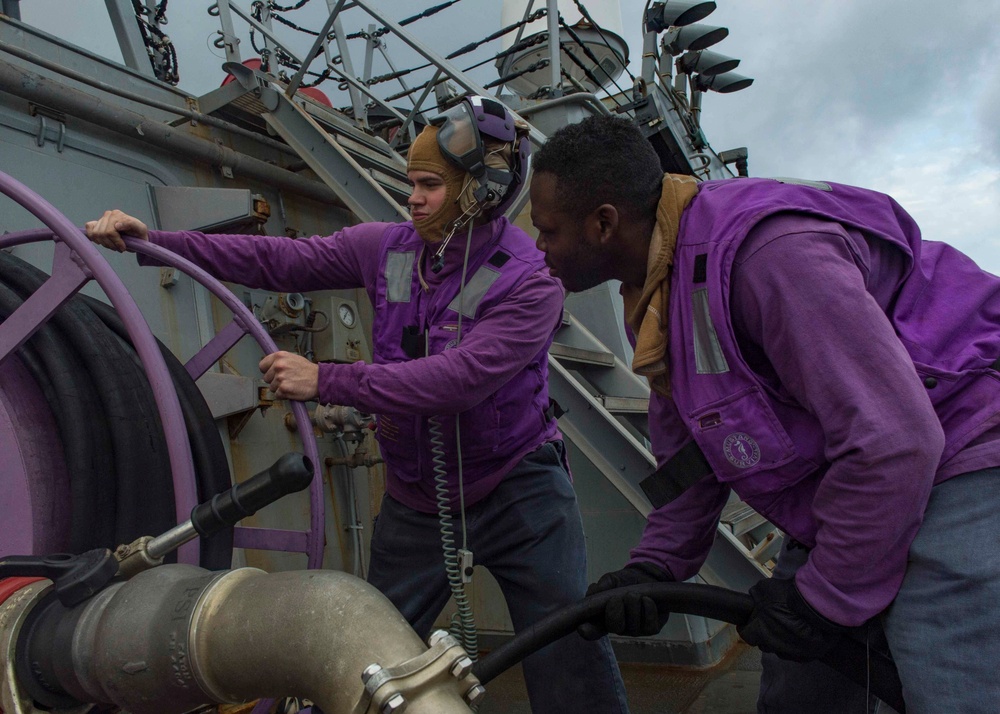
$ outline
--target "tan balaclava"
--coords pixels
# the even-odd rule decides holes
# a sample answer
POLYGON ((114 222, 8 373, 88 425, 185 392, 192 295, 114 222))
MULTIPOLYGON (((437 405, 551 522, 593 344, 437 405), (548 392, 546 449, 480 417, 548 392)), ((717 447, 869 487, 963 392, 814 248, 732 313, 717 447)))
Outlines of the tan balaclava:
MULTIPOLYGON (((474 191, 479 188, 479 182, 466 172, 449 161, 441 154, 437 139, 438 126, 427 126, 412 144, 408 154, 408 170, 418 170, 429 171, 441 176, 446 186, 446 199, 439 210, 421 221, 414 221, 414 226, 421 238, 429 243, 440 243, 455 227, 454 223, 461 219, 474 219, 479 217, 479 212, 475 207, 474 191)), ((513 144, 485 138, 486 167, 509 171, 513 162, 513 144)), ((528 134, 528 125, 519 118, 514 122, 518 138, 528 134)))
POLYGON ((419 221, 413 221, 414 227, 423 240, 433 244, 441 242, 452 228, 452 224, 461 217, 463 212, 459 203, 459 197, 471 177, 462 169, 449 161, 441 154, 437 140, 438 127, 427 125, 412 144, 408 153, 408 171, 413 170, 429 171, 441 177, 446 187, 446 197, 440 208, 434 213, 419 221))

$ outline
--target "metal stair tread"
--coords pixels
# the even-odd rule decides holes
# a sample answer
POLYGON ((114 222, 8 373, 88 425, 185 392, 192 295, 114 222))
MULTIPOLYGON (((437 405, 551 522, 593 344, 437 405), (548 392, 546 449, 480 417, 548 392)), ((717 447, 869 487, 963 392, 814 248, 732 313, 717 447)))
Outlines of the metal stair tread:
POLYGON ((613 367, 615 363, 614 354, 608 351, 594 350, 576 347, 561 343, 553 342, 549 349, 549 355, 556 358, 587 365, 595 365, 605 367, 613 367))
POLYGON ((649 398, 626 397, 603 395, 600 398, 606 409, 610 412, 618 414, 648 414, 649 398))
POLYGON ((740 500, 726 506, 723 511, 720 517, 720 521, 728 526, 735 535, 742 535, 767 522, 767 520, 751 507, 740 500))

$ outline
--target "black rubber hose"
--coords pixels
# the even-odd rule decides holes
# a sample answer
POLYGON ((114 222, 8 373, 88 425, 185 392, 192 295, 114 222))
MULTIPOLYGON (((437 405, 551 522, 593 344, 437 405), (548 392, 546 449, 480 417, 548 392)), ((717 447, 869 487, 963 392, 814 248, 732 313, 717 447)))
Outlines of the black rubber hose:
MULTIPOLYGON (((145 478, 153 476, 148 469, 136 471, 133 451, 131 461, 117 471, 117 479, 129 500, 115 504, 106 498, 95 501, 94 495, 103 489, 93 489, 92 479, 84 477, 71 479, 77 537, 73 539, 72 550, 79 551, 97 546, 111 547, 120 542, 131 542, 137 534, 158 534, 174 524, 172 487, 169 468, 164 459, 159 462, 164 471, 161 481, 167 481, 169 503, 161 498, 145 504, 149 489, 134 478, 134 473, 143 473, 145 478), (150 519, 147 511, 156 508, 164 523, 150 519), (110 537, 103 531, 112 530, 110 537)), ((228 463, 223 445, 212 415, 200 391, 183 366, 161 342, 157 341, 177 392, 192 452, 200 501, 207 500, 231 486, 228 463)), ((162 428, 144 371, 122 322, 111 306, 78 293, 64 309, 73 313, 71 318, 86 325, 89 333, 104 333, 95 318, 108 328, 113 335, 100 334, 106 348, 108 339, 117 344, 115 354, 98 355, 98 368, 106 373, 107 364, 121 366, 114 374, 121 376, 126 371, 133 394, 141 390, 143 424, 149 425, 151 416, 157 433, 151 438, 162 440, 162 428), (124 366, 129 360, 133 369, 124 366)), ((13 256, 3 254, 0 258, 0 274, 21 292, 10 303, 10 312, 20 305, 19 298, 34 292, 48 277, 44 272, 13 256)), ((223 569, 231 566, 233 532, 229 528, 209 541, 202 540, 199 564, 209 569, 223 569)), ((55 413, 63 416, 65 398, 43 383, 48 378, 47 371, 35 369, 32 374, 55 413)), ((86 411, 60 421, 60 429, 91 422, 97 398, 92 393, 85 403, 86 411)), ((66 457, 70 465, 91 463, 90 457, 75 450, 66 457)), ((117 488, 114 469, 107 467, 101 471, 103 485, 117 488)), ((65 324, 65 316, 59 313, 59 319, 53 319, 42 328, 51 332, 54 324, 65 324)), ((23 356, 34 364, 30 353, 31 340, 22 349, 23 356)), ((112 407, 121 416, 123 407, 119 399, 112 407)), ((75 384, 87 384, 90 380, 85 376, 75 384)), ((73 322, 68 329, 78 333, 77 324, 73 322)), ((72 440, 76 443, 92 444, 91 440, 72 440)), ((93 347, 84 339, 84 349, 93 347)), ((134 423, 135 416, 128 416, 129 423, 134 423)))
MULTIPOLYGON (((109 428, 114 464, 116 499, 113 519, 115 530, 113 540, 95 543, 94 547, 114 547, 119 543, 128 543, 143 535, 163 532, 175 525, 173 486, 165 439, 156 406, 144 374, 135 364, 120 342, 85 304, 73 298, 53 314, 49 322, 61 330, 85 368, 98 396, 98 401, 88 406, 90 413, 102 408, 109 428)), ((3 254, 0 261, 2 279, 26 300, 49 278, 45 273, 11 255, 3 254)), ((109 512, 104 511, 101 515, 107 519, 109 512)))
MULTIPOLYGON (((609 599, 628 591, 650 597, 662 607, 672 612, 696 615, 739 625, 747 621, 752 611, 752 600, 750 595, 713 586, 685 583, 652 583, 602 592, 565 607, 517 633, 514 637, 479 660, 473 667, 473 672, 484 685, 526 657, 553 642, 574 632, 579 625, 593 620, 602 614, 609 599)), ((905 710, 901 684, 893 661, 884 653, 866 648, 865 644, 844 636, 821 661, 860 685, 869 688, 872 693, 903 714, 905 710)))
MULTIPOLYGON (((232 484, 226 453, 212 414, 199 388, 178 359, 158 338, 157 343, 177 391, 191 449, 196 476, 198 501, 202 503, 209 501, 212 497, 229 489, 232 484)), ((201 539, 199 564, 204 568, 212 570, 227 569, 232 566, 233 532, 231 527, 216 532, 211 539, 201 539)), ((119 339, 129 346, 129 352, 137 365, 141 365, 122 321, 111 306, 88 296, 81 296, 84 302, 119 339)))
MULTIPOLYGON (((74 552, 83 552, 97 547, 97 543, 112 541, 114 537, 113 522, 116 495, 110 435, 103 412, 92 408, 98 398, 86 370, 57 328, 49 322, 42 326, 22 348, 21 353, 45 372, 45 379, 37 378, 59 428, 70 484, 70 498, 73 504, 68 547, 74 552)), ((5 319, 24 303, 21 296, 0 282, 0 318, 5 319)))

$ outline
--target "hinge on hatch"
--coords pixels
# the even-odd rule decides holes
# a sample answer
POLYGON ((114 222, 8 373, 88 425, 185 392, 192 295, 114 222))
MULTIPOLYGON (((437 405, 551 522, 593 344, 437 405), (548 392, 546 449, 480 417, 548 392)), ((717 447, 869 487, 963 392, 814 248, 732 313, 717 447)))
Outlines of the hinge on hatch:
POLYGON ((66 134, 65 114, 56 110, 29 102, 29 113, 38 118, 38 130, 36 136, 36 142, 39 147, 43 147, 47 139, 56 143, 57 152, 62 152, 65 144, 66 134), (55 137, 49 137, 50 133, 54 133, 55 137))

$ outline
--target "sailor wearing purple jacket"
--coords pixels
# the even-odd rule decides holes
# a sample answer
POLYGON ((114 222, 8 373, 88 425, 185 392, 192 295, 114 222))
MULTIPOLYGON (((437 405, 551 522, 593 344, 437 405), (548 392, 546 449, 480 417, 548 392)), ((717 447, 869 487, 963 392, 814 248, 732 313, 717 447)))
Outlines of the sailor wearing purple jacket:
MULTIPOLYGON (((711 547, 718 518, 732 490, 783 530, 795 546, 783 553, 774 577, 750 588, 756 607, 739 634, 767 653, 758 706, 762 713, 868 711, 867 695, 814 661, 845 633, 869 635, 880 622, 897 665, 909 712, 1000 712, 1000 618, 996 610, 1000 588, 1000 281, 948 245, 923 241, 913 220, 887 195, 830 183, 744 179, 696 183, 687 176, 663 176, 657 156, 637 128, 619 119, 599 116, 557 132, 536 156, 531 215, 551 269, 571 292, 619 278, 629 324, 636 337, 634 369, 651 380, 650 431, 654 453, 667 474, 677 453, 697 454, 705 469, 679 497, 659 503, 625 569, 604 575, 589 592, 651 581, 685 580, 696 574, 711 547)), ((605 631, 634 635, 656 633, 666 618, 648 598, 612 598, 601 624, 605 631)))
MULTIPOLYGON (((484 98, 467 98, 457 112, 486 109, 485 123, 506 122, 510 137, 504 144, 487 137, 485 162, 496 192, 488 195, 488 210, 482 211, 472 189, 487 186, 443 154, 444 135, 467 140, 448 122, 424 129, 407 155, 412 223, 354 225, 330 236, 301 239, 156 231, 116 210, 87 225, 88 236, 109 248, 124 249, 119 233, 129 233, 167 247, 224 280, 282 292, 365 287, 374 307, 373 364, 315 364, 300 356, 281 351, 263 358, 260 368, 277 397, 346 405, 377 415, 377 437, 386 465, 386 494, 372 536, 369 581, 387 596, 421 636, 425 638, 451 595, 442 552, 441 509, 455 525, 454 541, 472 551, 475 563, 487 567, 501 585, 516 631, 583 596, 586 585, 586 550, 580 514, 547 390, 547 351, 562 317, 563 289, 547 270, 531 238, 501 215, 520 187, 516 182, 503 189, 518 152, 525 163, 529 144, 514 132, 514 118, 501 104, 484 98), (445 481, 435 480, 433 434, 439 433, 445 481)), ((572 634, 524 660, 524 672, 533 712, 543 713, 628 712, 624 689, 609 641, 588 642, 572 634)))

